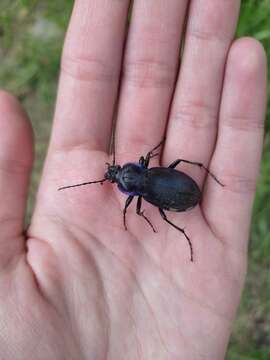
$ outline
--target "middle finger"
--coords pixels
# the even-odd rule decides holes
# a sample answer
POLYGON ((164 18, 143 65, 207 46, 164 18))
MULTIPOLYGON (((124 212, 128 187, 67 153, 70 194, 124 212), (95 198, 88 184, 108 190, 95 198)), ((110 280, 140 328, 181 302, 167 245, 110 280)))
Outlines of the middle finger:
POLYGON ((123 76, 119 103, 116 135, 117 155, 122 161, 137 157, 147 152, 163 139, 170 104, 175 82, 178 65, 181 34, 185 16, 187 1, 172 0, 168 1, 162 0, 138 0, 134 2, 132 17, 123 66, 123 76))

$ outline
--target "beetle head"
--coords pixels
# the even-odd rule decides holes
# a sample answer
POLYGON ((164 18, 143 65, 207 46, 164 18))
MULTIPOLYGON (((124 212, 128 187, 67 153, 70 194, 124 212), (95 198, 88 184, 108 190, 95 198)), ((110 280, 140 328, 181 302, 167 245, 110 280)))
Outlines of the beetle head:
POLYGON ((111 165, 108 163, 106 163, 108 167, 106 172, 104 176, 104 178, 112 183, 117 182, 118 182, 120 171, 121 173, 121 166, 117 165, 111 165))

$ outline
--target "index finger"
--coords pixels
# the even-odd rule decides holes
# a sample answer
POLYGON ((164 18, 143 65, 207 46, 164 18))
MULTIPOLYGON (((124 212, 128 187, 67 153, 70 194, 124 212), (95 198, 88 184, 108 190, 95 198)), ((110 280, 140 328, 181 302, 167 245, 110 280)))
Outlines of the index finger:
POLYGON ((109 142, 114 105, 117 94, 118 84, 127 17, 129 5, 129 0, 114 1, 100 0, 83 1, 79 0, 75 3, 65 42, 63 53, 58 96, 56 107, 50 150, 69 150, 80 147, 91 149, 106 150, 109 142))

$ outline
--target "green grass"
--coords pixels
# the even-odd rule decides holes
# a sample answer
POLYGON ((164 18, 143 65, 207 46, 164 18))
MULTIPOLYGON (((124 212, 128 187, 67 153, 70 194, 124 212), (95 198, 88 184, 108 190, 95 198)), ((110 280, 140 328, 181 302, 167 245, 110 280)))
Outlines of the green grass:
MULTIPOLYGON (((56 92, 61 51, 65 32, 73 2, 69 0, 40 1, 35 0, 0 0, 0 55, 1 59, 0 76, 0 87, 7 89, 19 97, 30 114, 35 133, 36 143, 36 159, 31 188, 29 213, 30 213, 46 150, 50 130, 56 92)), ((270 264, 270 118, 270 111, 268 107, 266 122, 266 131, 263 158, 255 203, 251 233, 249 270, 247 281, 238 316, 234 329, 227 356, 227 360, 270 360, 270 276, 269 272, 270 264)), ((241 14, 236 36, 254 36, 264 44, 270 62, 270 0, 242 0, 241 14)))

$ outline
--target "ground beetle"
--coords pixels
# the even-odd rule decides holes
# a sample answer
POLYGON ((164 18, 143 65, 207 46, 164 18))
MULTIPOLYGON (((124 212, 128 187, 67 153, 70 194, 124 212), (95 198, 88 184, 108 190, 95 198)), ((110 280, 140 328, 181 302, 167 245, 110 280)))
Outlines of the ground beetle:
POLYGON ((183 233, 189 244, 191 256, 189 260, 193 261, 193 249, 191 241, 183 229, 172 223, 167 217, 163 210, 179 212, 189 210, 196 206, 201 200, 201 191, 197 184, 191 177, 184 173, 174 168, 181 162, 198 166, 204 169, 219 185, 224 186, 202 163, 189 161, 182 159, 177 159, 167 167, 158 167, 148 168, 150 159, 158 155, 155 151, 163 144, 164 140, 144 156, 146 157, 141 156, 138 163, 127 163, 122 167, 115 164, 115 151, 113 154, 113 164, 106 163, 108 168, 102 180, 88 182, 62 187, 57 190, 59 190, 91 184, 98 183, 102 184, 106 181, 117 184, 120 191, 128 195, 123 212, 123 220, 125 229, 127 230, 126 221, 126 212, 134 197, 138 196, 136 211, 138 215, 143 217, 151 227, 154 232, 156 232, 150 220, 144 215, 144 211, 141 212, 142 198, 153 205, 159 208, 160 215, 164 220, 176 229, 183 233))

